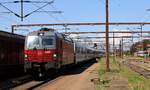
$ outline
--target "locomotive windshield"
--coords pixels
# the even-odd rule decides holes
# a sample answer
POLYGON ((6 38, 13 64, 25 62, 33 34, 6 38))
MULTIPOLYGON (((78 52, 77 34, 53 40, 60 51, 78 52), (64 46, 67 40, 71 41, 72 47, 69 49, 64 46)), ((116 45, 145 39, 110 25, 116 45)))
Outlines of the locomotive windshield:
POLYGON ((25 46, 29 49, 38 48, 40 47, 40 40, 38 36, 28 36, 27 39, 27 46, 25 46))
POLYGON ((52 36, 43 36, 42 39, 42 46, 45 47, 53 47, 54 45, 54 37, 52 36))
POLYGON ((36 49, 49 48, 54 48, 55 46, 54 42, 55 44, 54 36, 28 36, 26 42, 26 48, 29 49, 36 49))

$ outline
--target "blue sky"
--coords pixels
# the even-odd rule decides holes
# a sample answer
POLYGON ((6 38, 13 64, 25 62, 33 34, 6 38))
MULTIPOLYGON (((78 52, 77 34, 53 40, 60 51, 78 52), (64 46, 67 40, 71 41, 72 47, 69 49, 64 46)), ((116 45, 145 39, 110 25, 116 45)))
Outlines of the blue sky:
MULTIPOLYGON (((30 23, 53 23, 72 22, 105 22, 105 0, 54 0, 56 1, 52 4, 53 6, 50 5, 44 8, 44 10, 48 10, 52 11, 59 10, 65 12, 62 14, 56 14, 48 13, 50 14, 44 13, 35 13, 28 17, 22 22, 21 22, 19 18, 18 18, 12 14, 0 14, 0 26, 2 30, 7 31, 11 31, 10 27, 12 23, 13 24, 30 23)), ((150 1, 148 0, 109 0, 109 21, 112 22, 118 22, 143 21, 150 21, 150 10, 149 12, 145 10, 150 8, 150 1)), ((90 30, 92 29, 94 31, 101 30, 105 30, 105 26, 95 27, 89 27, 85 26, 87 27, 74 27, 76 28, 80 28, 80 30, 90 30)), ((37 8, 35 5, 31 4, 25 4, 24 6, 25 10, 24 13, 26 14, 36 9, 37 8)), ((5 4, 5 6, 6 6, 12 10, 17 13, 20 13, 19 4, 5 4)), ((123 29, 130 28, 132 29, 137 27, 139 26, 110 26, 110 30, 117 29, 123 29)), ((0 7, 0 11, 8 11, 2 7, 0 7)), ((51 1, 49 0, 30 0, 33 1, 51 1)), ((143 29, 148 30, 149 26, 144 26, 143 29)), ((44 4, 38 4, 38 6, 42 6, 44 4)), ((12 0, 4 0, 7 1, 14 1, 12 0)), ((3 2, 2 0, 0 1, 3 2)))
MULTIPOLYGON (((39 23, 54 23, 73 22, 105 22, 105 0, 55 0, 55 1, 52 5, 46 6, 48 7, 43 8, 43 10, 48 11, 54 11, 59 10, 57 11, 61 11, 65 12, 61 14, 48 13, 50 14, 44 13, 35 13, 26 18, 25 18, 23 22, 21 22, 19 18, 18 18, 12 14, 4 14, 0 13, 0 30, 11 32, 11 27, 9 27, 13 24, 20 24, 39 23)), ((147 11, 147 9, 150 9, 150 0, 109 0, 109 21, 112 22, 141 22, 139 21, 143 22, 145 21, 150 22, 150 11, 147 11)), ((105 30, 105 26, 81 26, 83 27, 76 26, 72 26, 72 31, 103 31, 105 30)), ((41 6, 44 4, 24 4, 24 13, 26 14, 38 8, 37 7, 37 6, 41 6)), ((126 30, 127 28, 131 30, 138 30, 137 28, 140 26, 110 26, 110 31, 113 30, 126 30)), ((20 13, 20 4, 3 4, 7 7, 17 13, 20 13)), ((0 12, 3 12, 8 11, 1 6, 0 7, 0 12)), ((150 26, 143 26, 143 30, 149 30, 150 26)), ((16 31, 16 33, 22 34, 26 33, 23 31, 16 31)), ((30 0, 33 1, 51 1, 49 0, 30 0)), ((7 1, 15 1, 13 0, 1 0, 0 2, 7 1)), ((52 27, 58 29, 65 28, 63 27, 52 27)), ((26 28, 32 30, 36 28, 29 27, 31 28, 26 28)), ((112 41, 111 38, 110 41, 112 41)))

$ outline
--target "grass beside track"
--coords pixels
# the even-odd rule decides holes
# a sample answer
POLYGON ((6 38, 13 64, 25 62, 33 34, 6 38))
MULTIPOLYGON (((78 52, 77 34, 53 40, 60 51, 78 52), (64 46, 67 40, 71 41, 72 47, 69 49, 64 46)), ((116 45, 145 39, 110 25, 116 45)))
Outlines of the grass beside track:
POLYGON ((113 80, 115 78, 124 78, 128 80, 129 88, 129 90, 150 90, 150 81, 149 79, 145 79, 144 77, 133 71, 129 68, 119 63, 121 59, 112 60, 110 57, 110 70, 111 68, 110 72, 106 72, 106 69, 105 58, 102 58, 99 62, 100 66, 99 71, 99 77, 101 81, 100 84, 97 85, 96 90, 105 90, 105 88, 109 85, 109 81, 113 80))

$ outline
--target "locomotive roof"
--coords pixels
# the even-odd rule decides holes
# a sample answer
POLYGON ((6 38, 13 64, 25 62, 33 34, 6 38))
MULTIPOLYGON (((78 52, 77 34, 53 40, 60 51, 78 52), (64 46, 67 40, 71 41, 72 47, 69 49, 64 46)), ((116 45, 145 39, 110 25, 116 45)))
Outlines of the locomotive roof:
POLYGON ((55 29, 51 29, 43 28, 37 31, 30 32, 28 35, 38 35, 42 34, 47 35, 55 35, 57 33, 53 30, 55 29))
POLYGON ((45 29, 41 29, 37 31, 30 32, 28 35, 31 36, 35 36, 33 35, 37 36, 41 34, 44 34, 46 36, 53 36, 57 35, 57 37, 62 38, 69 41, 73 41, 71 38, 61 33, 56 32, 54 29, 50 29, 44 28, 45 29))

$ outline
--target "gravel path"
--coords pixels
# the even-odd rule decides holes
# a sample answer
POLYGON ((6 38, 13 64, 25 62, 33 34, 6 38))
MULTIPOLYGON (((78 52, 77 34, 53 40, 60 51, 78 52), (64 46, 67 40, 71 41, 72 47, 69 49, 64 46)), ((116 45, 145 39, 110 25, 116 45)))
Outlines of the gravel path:
MULTIPOLYGON (((95 90, 95 85, 92 81, 92 79, 97 78, 98 76, 98 65, 100 64, 96 63, 94 64, 89 67, 88 68, 87 67, 80 67, 82 68, 86 68, 88 69, 86 69, 83 71, 79 73, 77 73, 76 74, 74 70, 73 72, 75 73, 67 75, 61 76, 64 78, 61 78, 52 82, 48 82, 48 83, 43 85, 38 88, 35 89, 38 90, 95 90)), ((77 72, 78 72, 78 70, 76 71, 77 72)))

